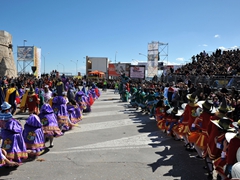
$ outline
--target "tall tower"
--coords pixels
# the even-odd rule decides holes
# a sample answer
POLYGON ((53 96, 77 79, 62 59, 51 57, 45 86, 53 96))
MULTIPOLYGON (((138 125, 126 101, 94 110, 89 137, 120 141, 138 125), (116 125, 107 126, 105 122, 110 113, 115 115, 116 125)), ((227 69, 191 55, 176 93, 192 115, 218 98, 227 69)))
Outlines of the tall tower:
POLYGON ((16 77, 17 75, 16 65, 15 64, 13 54, 12 37, 12 35, 6 31, 0 30, 0 76, 16 77))

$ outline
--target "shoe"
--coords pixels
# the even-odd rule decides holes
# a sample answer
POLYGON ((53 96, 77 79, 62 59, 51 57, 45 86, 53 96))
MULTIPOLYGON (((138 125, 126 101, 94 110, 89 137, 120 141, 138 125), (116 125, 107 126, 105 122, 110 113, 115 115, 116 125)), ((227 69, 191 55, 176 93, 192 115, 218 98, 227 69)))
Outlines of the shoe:
POLYGON ((55 146, 53 144, 49 146, 49 148, 53 148, 55 146))
POLYGON ((194 158, 201 159, 202 159, 204 158, 198 155, 197 155, 195 156, 194 157, 194 158))

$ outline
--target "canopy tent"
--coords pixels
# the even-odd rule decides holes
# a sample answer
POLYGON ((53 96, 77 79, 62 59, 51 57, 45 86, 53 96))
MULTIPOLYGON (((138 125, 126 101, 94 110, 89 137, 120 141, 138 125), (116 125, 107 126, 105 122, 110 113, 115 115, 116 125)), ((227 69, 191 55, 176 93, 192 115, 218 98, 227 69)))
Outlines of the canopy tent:
POLYGON ((104 72, 95 70, 96 71, 88 72, 88 78, 95 78, 100 79, 98 78, 102 79, 105 78, 105 73, 104 72))
POLYGON ((88 74, 101 75, 105 75, 105 73, 100 71, 94 70, 96 71, 89 72, 88 74))

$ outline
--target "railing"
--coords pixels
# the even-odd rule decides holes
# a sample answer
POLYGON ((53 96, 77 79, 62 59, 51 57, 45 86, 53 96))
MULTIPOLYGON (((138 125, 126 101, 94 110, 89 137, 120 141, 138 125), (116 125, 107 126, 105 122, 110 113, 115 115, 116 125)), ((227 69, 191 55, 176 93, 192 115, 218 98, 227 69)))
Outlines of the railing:
POLYGON ((218 75, 212 76, 200 75, 196 76, 192 75, 189 76, 177 74, 172 74, 170 75, 159 77, 159 80, 165 83, 169 83, 173 82, 176 84, 179 82, 186 82, 189 80, 195 85, 197 85, 199 83, 206 84, 210 86, 212 88, 224 88, 222 87, 231 88, 233 85, 236 89, 240 90, 240 76, 228 76, 218 75))

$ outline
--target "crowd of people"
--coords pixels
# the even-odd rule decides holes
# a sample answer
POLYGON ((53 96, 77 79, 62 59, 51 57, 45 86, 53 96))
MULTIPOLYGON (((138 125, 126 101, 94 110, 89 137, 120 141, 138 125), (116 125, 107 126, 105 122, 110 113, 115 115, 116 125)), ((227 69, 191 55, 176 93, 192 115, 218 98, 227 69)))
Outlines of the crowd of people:
POLYGON ((155 118, 157 127, 162 131, 177 141, 183 141, 186 151, 196 152, 195 158, 197 158, 204 161, 203 165, 207 172, 209 179, 213 179, 213 172, 217 172, 217 179, 222 180, 227 180, 236 178, 240 178, 240 104, 239 92, 234 88, 230 90, 225 88, 212 90, 209 86, 200 83, 196 86, 193 84, 187 84, 183 82, 170 82, 172 83, 152 82, 144 83, 134 82, 122 75, 119 88, 120 96, 123 102, 129 102, 132 107, 136 108, 136 110, 141 109, 141 112, 155 118))
POLYGON ((99 98, 100 92, 97 86, 93 83, 88 89, 84 81, 81 90, 77 80, 69 79, 64 76, 59 77, 57 76, 53 77, 47 76, 40 79, 36 79, 33 77, 21 77, 14 79, 1 79, 0 98, 1 102, 0 111, 0 140, 1 144, 0 155, 0 167, 5 166, 12 166, 16 167, 27 160, 35 158, 41 155, 54 146, 53 142, 54 138, 63 136, 65 132, 70 130, 76 126, 83 118, 83 113, 87 113, 91 112, 91 107, 94 103, 95 100, 99 98), (29 115, 23 126, 19 120, 14 117, 17 113, 26 113, 29 115), (49 141, 49 146, 46 145, 49 141))
POLYGON ((211 53, 211 54, 207 53, 204 51, 192 57, 192 62, 188 63, 175 71, 174 73, 177 74, 181 74, 200 75, 210 75, 208 76, 215 75, 226 75, 231 76, 240 74, 240 62, 239 64, 240 58, 240 51, 239 49, 229 50, 225 50, 217 49, 216 51, 211 53))

